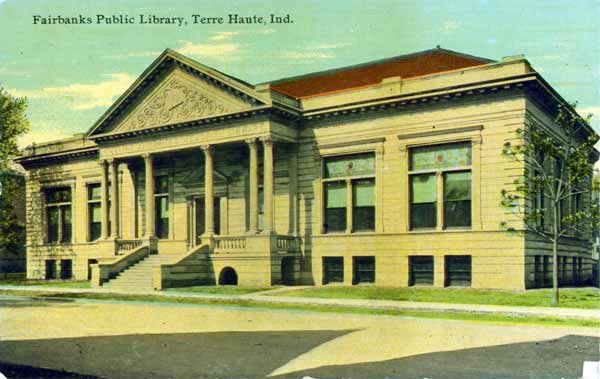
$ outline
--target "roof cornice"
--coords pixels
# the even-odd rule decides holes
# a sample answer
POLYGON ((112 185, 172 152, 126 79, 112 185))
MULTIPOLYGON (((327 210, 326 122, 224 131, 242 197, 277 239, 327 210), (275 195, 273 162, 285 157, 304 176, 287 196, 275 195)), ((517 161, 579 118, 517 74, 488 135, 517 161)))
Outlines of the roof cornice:
POLYGON ((28 155, 19 157, 14 159, 14 161, 20 164, 24 167, 29 167, 34 165, 43 164, 56 161, 60 161, 80 157, 92 156, 99 153, 99 148, 95 146, 93 147, 75 149, 52 153, 47 153, 39 155, 28 155))
POLYGON ((122 112, 134 101, 150 83, 154 79, 160 75, 165 71, 174 67, 178 67, 228 91, 231 92, 255 105, 271 105, 272 101, 268 95, 262 94, 257 91, 250 85, 240 80, 227 75, 184 56, 170 49, 166 49, 159 57, 155 59, 133 83, 108 109, 94 124, 88 131, 85 136, 89 137, 102 130, 107 124, 119 117, 122 112))

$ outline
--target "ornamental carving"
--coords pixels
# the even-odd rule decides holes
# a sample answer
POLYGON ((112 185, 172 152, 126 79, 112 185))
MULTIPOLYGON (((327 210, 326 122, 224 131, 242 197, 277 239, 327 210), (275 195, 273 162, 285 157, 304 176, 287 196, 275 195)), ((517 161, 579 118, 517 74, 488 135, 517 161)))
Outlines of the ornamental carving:
POLYGON ((157 95, 153 97, 146 103, 141 105, 124 124, 119 131, 126 131, 182 122, 231 112, 234 110, 228 105, 220 102, 208 94, 193 86, 177 78, 173 78, 169 83, 165 85, 157 95))

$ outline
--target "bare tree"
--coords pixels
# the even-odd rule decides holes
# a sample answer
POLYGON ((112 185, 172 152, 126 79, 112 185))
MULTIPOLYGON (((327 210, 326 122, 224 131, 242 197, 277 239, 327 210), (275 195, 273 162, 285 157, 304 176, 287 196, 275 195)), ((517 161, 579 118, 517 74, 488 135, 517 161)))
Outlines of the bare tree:
MULTIPOLYGON (((501 190, 502 199, 501 204, 523 221, 524 232, 534 233, 552 244, 552 305, 559 304, 558 276, 558 245, 561 239, 567 236, 590 239, 593 231, 597 229, 600 221, 597 202, 591 201, 593 190, 593 165, 598 156, 593 146, 598 139, 589 126, 590 115, 584 119, 576 114, 573 107, 557 106, 554 128, 547 128, 535 123, 528 124, 525 128, 516 130, 518 143, 506 142, 501 153, 510 160, 520 162, 524 168, 524 175, 516 179, 511 187, 501 190)), ((503 222, 502 226, 511 231, 516 231, 503 222)))

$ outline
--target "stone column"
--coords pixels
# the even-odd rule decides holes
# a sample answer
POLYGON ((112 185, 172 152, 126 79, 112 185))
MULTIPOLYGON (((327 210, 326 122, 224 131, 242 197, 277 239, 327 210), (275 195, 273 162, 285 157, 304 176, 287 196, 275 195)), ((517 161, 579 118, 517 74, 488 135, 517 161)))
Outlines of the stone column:
POLYGON ((214 218, 213 175, 213 168, 212 145, 203 145, 202 149, 204 153, 205 161, 205 176, 204 180, 205 184, 205 192, 204 196, 205 202, 205 236, 212 236, 214 233, 214 218))
POLYGON ((108 230, 109 220, 109 211, 108 200, 109 196, 108 181, 108 164, 106 160, 100 160, 101 172, 101 238, 104 239, 108 238, 109 234, 109 228, 108 230))
POLYGON ((115 239, 119 237, 120 232, 119 213, 119 198, 118 185, 119 181, 118 172, 118 162, 114 159, 110 161, 111 181, 111 234, 111 238, 115 239))
POLYGON ((249 231, 252 235, 258 233, 258 163, 257 144, 255 139, 250 139, 246 141, 249 148, 249 231))
POLYGON ((274 226, 273 217, 273 141, 271 137, 266 137, 261 139, 264 150, 264 175, 263 177, 264 181, 263 185, 264 193, 264 233, 269 234, 273 232, 273 224, 274 226))
POLYGON ((145 154, 143 155, 145 167, 145 204, 146 212, 145 210, 146 227, 145 236, 148 238, 155 238, 155 222, 154 199, 154 187, 153 164, 153 158, 151 154, 145 154))

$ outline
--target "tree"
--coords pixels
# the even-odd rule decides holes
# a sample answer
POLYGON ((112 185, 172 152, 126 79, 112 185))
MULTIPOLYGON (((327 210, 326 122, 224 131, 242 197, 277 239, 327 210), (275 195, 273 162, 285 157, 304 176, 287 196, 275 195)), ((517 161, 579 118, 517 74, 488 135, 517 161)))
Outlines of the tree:
POLYGON ((24 194, 18 192, 22 189, 22 177, 14 173, 11 167, 11 161, 18 153, 17 138, 29 130, 29 124, 25 114, 27 104, 26 99, 13 97, 0 86, 0 252, 6 252, 14 254, 22 252, 25 240, 25 231, 24 226, 15 215, 14 208, 16 197, 24 194))
MULTIPOLYGON (((549 128, 534 122, 527 124, 523 129, 517 129, 517 142, 506 142, 501 153, 510 160, 521 163, 524 168, 524 175, 514 180, 513 186, 501 190, 502 205, 523 221, 524 233, 533 233, 552 244, 552 304, 557 305, 559 301, 558 282, 558 246, 562 238, 568 236, 591 239, 591 232, 599 226, 598 207, 597 202, 591 202, 594 160, 597 159, 593 146, 598 139, 589 126, 590 115, 583 119, 574 112, 574 106, 557 106, 554 126, 549 128)), ((516 231, 503 221, 502 226, 511 231, 516 231)))

